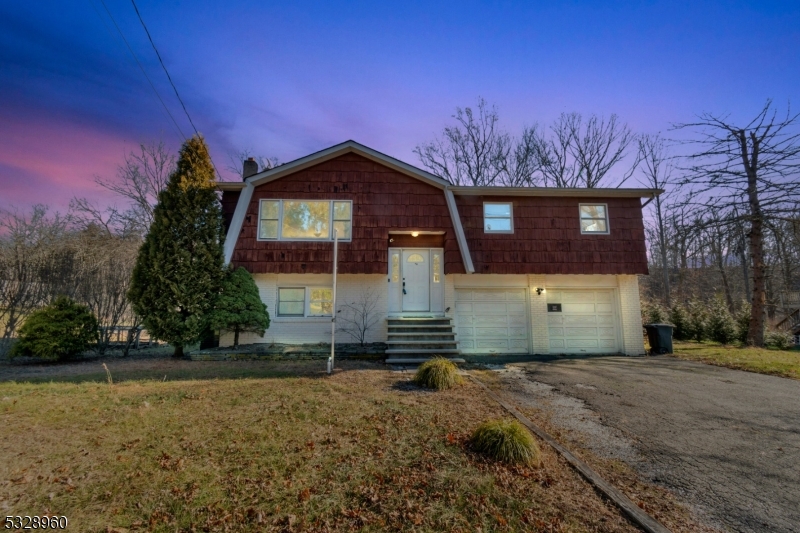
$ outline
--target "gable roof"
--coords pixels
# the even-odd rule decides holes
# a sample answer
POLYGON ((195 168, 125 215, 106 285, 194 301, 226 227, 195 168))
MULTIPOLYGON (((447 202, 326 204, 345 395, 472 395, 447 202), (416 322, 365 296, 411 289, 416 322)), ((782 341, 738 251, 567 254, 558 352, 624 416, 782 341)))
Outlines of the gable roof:
POLYGON ((324 162, 349 153, 354 153, 406 175, 420 180, 438 188, 443 189, 450 185, 448 181, 435 175, 365 146, 353 140, 349 140, 271 169, 266 170, 249 177, 245 181, 256 186, 275 180, 287 175, 324 162))
POLYGON ((247 178, 242 182, 217 182, 218 189, 225 191, 241 191, 228 231, 224 245, 225 262, 230 263, 255 186, 267 183, 349 153, 354 153, 374 162, 426 183, 443 191, 466 272, 471 274, 475 271, 455 199, 453 195, 551 196, 612 197, 637 197, 652 198, 661 194, 664 190, 654 189, 623 189, 619 188, 571 189, 539 187, 522 188, 516 187, 481 187, 455 186, 447 180, 351 140, 341 143, 271 169, 265 170, 247 178))

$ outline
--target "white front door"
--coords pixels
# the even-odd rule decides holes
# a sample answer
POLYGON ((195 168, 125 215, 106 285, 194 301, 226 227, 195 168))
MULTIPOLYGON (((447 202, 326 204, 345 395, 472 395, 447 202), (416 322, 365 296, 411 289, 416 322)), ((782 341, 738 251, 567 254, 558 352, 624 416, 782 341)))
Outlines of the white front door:
POLYGON ((420 249, 402 250, 402 259, 403 302, 402 307, 403 312, 430 311, 430 251, 420 249))

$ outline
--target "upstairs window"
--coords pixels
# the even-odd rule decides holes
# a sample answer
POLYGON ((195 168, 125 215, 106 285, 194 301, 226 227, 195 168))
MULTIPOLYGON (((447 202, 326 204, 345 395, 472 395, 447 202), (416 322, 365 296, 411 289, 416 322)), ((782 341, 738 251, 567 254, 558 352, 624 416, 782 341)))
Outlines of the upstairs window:
POLYGON ((609 230, 607 204, 580 204, 580 225, 582 234, 608 234, 609 230))
POLYGON ((513 233, 513 211, 512 204, 507 202, 503 203, 483 203, 484 211, 484 229, 485 233, 513 233))
POLYGON ((337 229, 339 240, 350 241, 352 236, 352 201, 316 200, 260 200, 258 240, 315 241, 329 241, 333 239, 333 228, 337 229))

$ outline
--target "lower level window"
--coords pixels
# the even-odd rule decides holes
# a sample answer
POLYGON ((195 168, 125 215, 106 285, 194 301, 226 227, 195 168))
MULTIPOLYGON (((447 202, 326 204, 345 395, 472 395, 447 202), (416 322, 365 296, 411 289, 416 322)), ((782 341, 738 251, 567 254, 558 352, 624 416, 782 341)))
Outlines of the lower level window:
POLYGON ((277 308, 279 317, 307 317, 332 316, 333 302, 332 289, 323 287, 286 287, 278 289, 278 303, 277 308))

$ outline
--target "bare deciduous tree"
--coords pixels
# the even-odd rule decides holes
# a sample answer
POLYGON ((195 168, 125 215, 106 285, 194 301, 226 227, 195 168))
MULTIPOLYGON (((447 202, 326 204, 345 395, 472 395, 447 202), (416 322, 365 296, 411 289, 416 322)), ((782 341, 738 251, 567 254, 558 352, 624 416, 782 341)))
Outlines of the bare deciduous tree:
MULTIPOLYGON (((636 141, 636 137, 626 124, 619 124, 617 115, 613 115, 607 120, 592 114, 585 121, 580 113, 563 113, 550 127, 550 137, 543 131, 537 136, 535 144, 539 171, 541 172, 545 186, 568 188, 582 187, 591 188, 598 187, 609 175, 612 168, 620 166, 626 159, 629 150, 636 141)), ((633 160, 617 179, 616 186, 620 186, 632 176, 638 164, 638 151, 633 160)))
MULTIPOLYGON (((639 158, 642 163, 643 180, 648 188, 663 190, 669 183, 673 168, 664 140, 658 136, 645 135, 640 137, 638 141, 639 149, 639 158)), ((663 194, 655 197, 653 201, 656 228, 654 235, 659 251, 660 263, 664 288, 664 301, 667 307, 671 307, 670 283, 667 258, 668 254, 667 250, 666 223, 663 211, 663 194)))
POLYGON ((725 215, 728 220, 743 222, 746 226, 747 241, 752 282, 751 314, 747 342, 763 347, 767 299, 767 269, 765 253, 765 226, 769 219, 784 219, 797 213, 800 194, 800 116, 789 111, 780 116, 768 100, 756 117, 745 125, 737 125, 727 115, 701 114, 695 122, 677 125, 678 129, 687 129, 695 133, 695 138, 685 142, 697 151, 688 158, 689 163, 683 170, 687 173, 681 183, 691 189, 691 203, 706 209, 712 208, 725 215))
POLYGON ((342 332, 350 336, 362 346, 364 346, 366 341, 368 331, 377 323, 378 317, 375 312, 378 302, 377 296, 372 289, 368 289, 361 293, 356 301, 342 305, 339 313, 337 313, 337 329, 342 332))
POLYGON ((489 107, 484 98, 479 98, 476 109, 458 107, 454 116, 457 125, 445 127, 441 138, 417 146, 414 150, 421 162, 429 171, 457 185, 484 186, 498 185, 513 186, 529 186, 535 183, 536 162, 533 142, 535 138, 535 128, 525 128, 520 139, 515 139, 500 128, 498 111, 495 106, 489 107))

